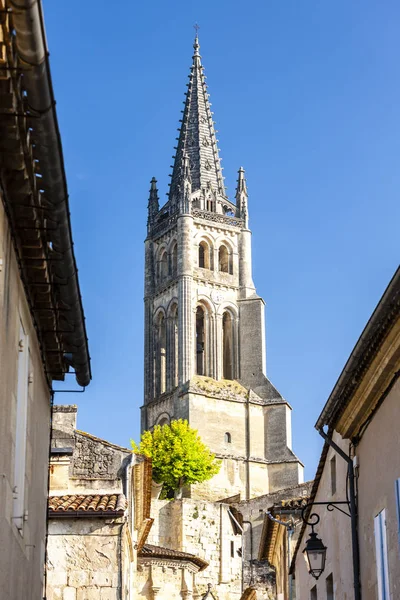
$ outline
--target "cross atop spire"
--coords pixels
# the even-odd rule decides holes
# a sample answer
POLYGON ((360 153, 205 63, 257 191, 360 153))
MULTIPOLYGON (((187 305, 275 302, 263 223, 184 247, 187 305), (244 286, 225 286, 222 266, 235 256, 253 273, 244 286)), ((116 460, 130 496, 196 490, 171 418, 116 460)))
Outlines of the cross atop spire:
POLYGON ((203 68, 201 63, 200 48, 197 32, 199 26, 195 26, 196 34, 193 47, 194 51, 193 58, 181 124, 173 169, 169 197, 169 201, 178 201, 177 195, 179 188, 179 175, 183 157, 187 155, 189 162, 192 187, 192 197, 197 192, 201 194, 212 194, 216 200, 225 201, 226 195, 214 126, 203 68))

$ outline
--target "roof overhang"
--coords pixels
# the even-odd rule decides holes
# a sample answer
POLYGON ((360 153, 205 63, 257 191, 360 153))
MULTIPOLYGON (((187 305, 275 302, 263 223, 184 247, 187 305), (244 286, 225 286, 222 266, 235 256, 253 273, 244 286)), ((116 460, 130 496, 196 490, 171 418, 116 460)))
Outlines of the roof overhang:
POLYGON ((22 280, 40 345, 45 372, 50 386, 52 380, 63 380, 70 367, 74 369, 78 384, 87 386, 91 378, 90 361, 84 317, 73 246, 65 171, 48 58, 41 2, 7 0, 6 8, 0 0, 2 12, 0 22, 0 64, 0 159, 2 166, 0 190, 8 220, 22 280))

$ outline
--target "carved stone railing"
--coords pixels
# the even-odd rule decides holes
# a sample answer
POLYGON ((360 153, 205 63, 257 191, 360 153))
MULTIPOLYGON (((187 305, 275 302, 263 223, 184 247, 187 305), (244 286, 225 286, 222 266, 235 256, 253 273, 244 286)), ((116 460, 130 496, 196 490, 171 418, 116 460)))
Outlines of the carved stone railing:
POLYGON ((159 223, 153 227, 152 227, 151 231, 151 235, 152 237, 157 236, 163 233, 175 224, 177 219, 178 214, 174 212, 174 214, 164 219, 159 223))
POLYGON ((237 217, 233 217, 221 214, 203 210, 197 209, 193 209, 192 212, 193 217, 202 219, 214 222, 236 227, 244 227, 244 220, 237 217))

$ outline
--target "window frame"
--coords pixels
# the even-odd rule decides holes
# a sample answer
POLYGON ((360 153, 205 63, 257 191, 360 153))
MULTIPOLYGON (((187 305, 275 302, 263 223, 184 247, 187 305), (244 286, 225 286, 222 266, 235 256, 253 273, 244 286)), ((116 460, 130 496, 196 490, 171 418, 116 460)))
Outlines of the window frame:
POLYGON ((387 535, 386 532, 386 510, 384 507, 374 518, 375 547, 376 559, 377 585, 378 591, 378 600, 390 600, 389 574, 388 563, 387 535))

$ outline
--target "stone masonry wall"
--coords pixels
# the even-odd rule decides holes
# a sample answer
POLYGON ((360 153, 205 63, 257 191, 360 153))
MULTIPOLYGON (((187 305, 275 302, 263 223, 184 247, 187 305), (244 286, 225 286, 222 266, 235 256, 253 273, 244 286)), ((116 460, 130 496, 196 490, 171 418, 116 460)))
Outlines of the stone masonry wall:
POLYGON ((101 519, 65 519, 55 518, 49 521, 49 531, 47 555, 47 600, 120 600, 121 588, 119 559, 121 530, 123 526, 123 519, 116 519, 112 522, 101 519))
POLYGON ((228 506, 223 504, 196 500, 185 499, 176 501, 158 500, 152 501, 152 515, 154 522, 148 538, 149 543, 194 554, 209 562, 209 567, 196 576, 197 587, 202 594, 206 592, 208 583, 212 584, 215 595, 222 600, 231 600, 240 598, 241 592, 241 576, 242 564, 240 553, 242 542, 241 535, 235 535, 231 520, 228 514, 228 506))

